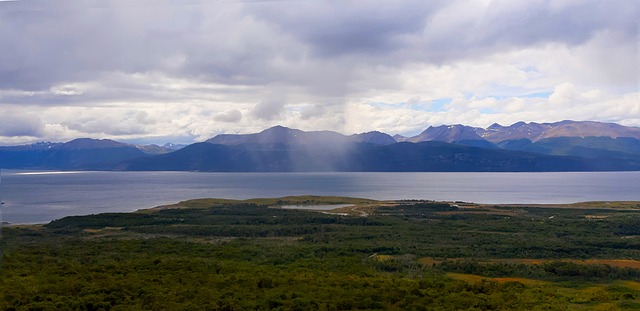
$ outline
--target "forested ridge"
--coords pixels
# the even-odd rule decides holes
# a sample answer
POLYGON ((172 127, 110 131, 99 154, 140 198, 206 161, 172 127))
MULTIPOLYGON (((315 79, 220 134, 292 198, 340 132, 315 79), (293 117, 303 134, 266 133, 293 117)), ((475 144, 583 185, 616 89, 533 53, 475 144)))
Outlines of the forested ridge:
MULTIPOLYGON (((400 310, 493 310, 640 309, 640 210, 636 208, 564 208, 485 206, 419 201, 377 202, 364 200, 344 201, 356 205, 333 213, 282 209, 278 205, 323 203, 321 198, 290 198, 246 201, 206 200, 182 202, 174 207, 129 213, 66 217, 41 226, 8 226, 2 230, 2 274, 0 310, 239 310, 262 309, 299 310, 395 309, 400 310)), ((341 203, 339 198, 332 198, 330 203, 341 203)))

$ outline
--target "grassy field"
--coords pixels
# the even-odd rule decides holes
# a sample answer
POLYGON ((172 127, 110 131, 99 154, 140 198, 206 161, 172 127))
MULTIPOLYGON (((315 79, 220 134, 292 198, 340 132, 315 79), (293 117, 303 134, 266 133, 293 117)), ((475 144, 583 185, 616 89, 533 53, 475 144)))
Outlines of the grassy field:
POLYGON ((390 310, 640 310, 640 213, 636 202, 594 202, 571 205, 531 206, 480 205, 460 202, 402 201, 383 202, 353 198, 303 196, 244 200, 198 199, 131 213, 114 213, 63 218, 44 225, 3 227, 2 232, 2 257, 0 310, 244 310, 263 309, 296 310, 345 310, 349 309, 390 310), (283 205, 325 205, 351 204, 330 212, 281 209, 283 205))

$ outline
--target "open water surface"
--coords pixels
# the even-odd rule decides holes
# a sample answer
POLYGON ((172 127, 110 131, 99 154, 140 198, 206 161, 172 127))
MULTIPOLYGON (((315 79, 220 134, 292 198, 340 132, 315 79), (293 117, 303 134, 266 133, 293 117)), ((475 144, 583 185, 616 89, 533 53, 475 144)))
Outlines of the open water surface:
POLYGON ((640 201, 640 172, 563 172, 541 173, 308 173, 212 173, 190 172, 55 172, 3 171, 0 192, 1 199, 0 214, 2 221, 14 223, 41 223, 72 215, 83 215, 107 212, 128 212, 194 198, 218 198, 241 199, 264 197, 278 197, 292 195, 329 195, 359 197, 374 199, 419 199, 461 201, 484 203, 571 203, 585 201, 640 201))

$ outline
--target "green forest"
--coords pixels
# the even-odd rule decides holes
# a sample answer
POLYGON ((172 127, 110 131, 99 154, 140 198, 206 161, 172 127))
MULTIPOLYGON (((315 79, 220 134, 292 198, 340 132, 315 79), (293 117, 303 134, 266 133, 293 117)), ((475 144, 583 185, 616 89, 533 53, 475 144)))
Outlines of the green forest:
POLYGON ((303 196, 272 199, 233 200, 205 199, 181 202, 175 205, 129 213, 113 213, 68 217, 42 225, 6 225, 2 227, 1 256, 0 310, 8 310, 573 310, 640 310, 640 202, 555 206, 530 206, 480 205, 461 202, 403 201, 378 201, 351 198, 303 196), (313 205, 317 204, 353 204, 330 212, 279 208, 284 205, 313 205))

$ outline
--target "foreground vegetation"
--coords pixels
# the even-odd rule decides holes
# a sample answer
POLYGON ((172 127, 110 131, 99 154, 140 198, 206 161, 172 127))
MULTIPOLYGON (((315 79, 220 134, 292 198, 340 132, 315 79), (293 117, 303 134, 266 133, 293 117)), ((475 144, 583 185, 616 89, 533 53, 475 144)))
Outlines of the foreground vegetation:
POLYGON ((633 204, 584 208, 486 206, 416 201, 383 202, 332 197, 290 197, 278 199, 258 199, 242 201, 209 199, 187 201, 171 206, 125 214, 105 214, 64 218, 42 226, 15 226, 3 228, 0 310, 120 310, 139 309, 162 310, 234 310, 257 309, 308 310, 371 309, 423 310, 567 310, 640 309, 640 210, 633 204), (332 213, 279 209, 280 204, 355 204, 332 213))

